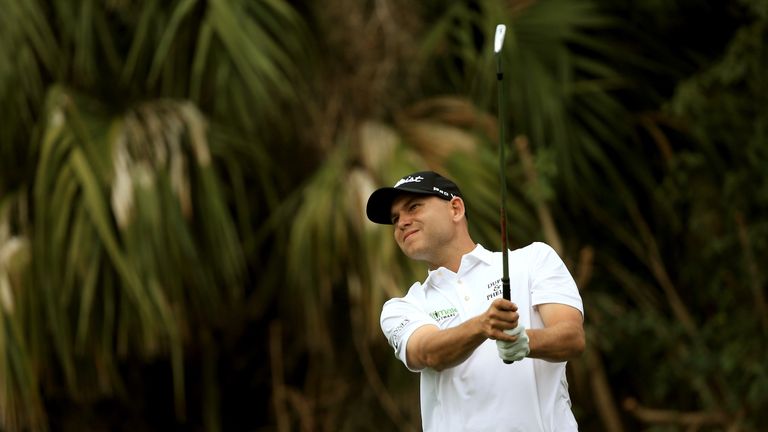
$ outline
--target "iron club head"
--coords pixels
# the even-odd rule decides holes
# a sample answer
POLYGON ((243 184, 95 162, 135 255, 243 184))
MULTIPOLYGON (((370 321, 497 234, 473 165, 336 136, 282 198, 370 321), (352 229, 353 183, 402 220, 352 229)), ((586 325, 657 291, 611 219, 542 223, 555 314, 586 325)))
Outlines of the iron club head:
POLYGON ((494 44, 494 53, 498 55, 501 51, 503 46, 506 29, 506 26, 502 24, 498 24, 496 28, 494 44))

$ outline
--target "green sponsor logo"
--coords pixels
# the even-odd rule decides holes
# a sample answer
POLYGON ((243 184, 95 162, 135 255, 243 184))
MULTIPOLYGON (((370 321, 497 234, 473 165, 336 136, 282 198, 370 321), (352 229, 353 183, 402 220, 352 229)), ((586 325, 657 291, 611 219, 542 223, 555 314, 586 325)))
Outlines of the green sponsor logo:
POLYGON ((458 312, 456 308, 449 308, 447 309, 439 310, 429 313, 430 316, 438 322, 457 315, 458 312))

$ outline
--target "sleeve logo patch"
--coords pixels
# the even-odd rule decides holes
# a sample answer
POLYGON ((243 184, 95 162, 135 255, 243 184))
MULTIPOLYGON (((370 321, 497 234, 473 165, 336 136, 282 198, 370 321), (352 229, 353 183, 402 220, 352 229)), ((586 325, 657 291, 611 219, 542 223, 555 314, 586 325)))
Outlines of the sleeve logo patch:
POLYGON ((406 328, 410 321, 409 319, 405 318, 397 327, 392 330, 391 336, 389 341, 391 346, 397 351, 398 350, 402 340, 403 332, 406 328))

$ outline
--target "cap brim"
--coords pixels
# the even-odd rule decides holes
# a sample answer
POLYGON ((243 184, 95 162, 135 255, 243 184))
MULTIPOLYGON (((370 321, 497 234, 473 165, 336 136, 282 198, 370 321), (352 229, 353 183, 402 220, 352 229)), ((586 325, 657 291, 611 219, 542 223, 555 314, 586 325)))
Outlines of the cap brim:
POLYGON ((392 188, 394 187, 385 187, 377 190, 372 193, 368 200, 366 208, 366 212, 368 219, 375 223, 382 224, 392 225, 391 214, 392 204, 397 197, 403 193, 407 193, 423 195, 438 195, 417 189, 412 190, 406 187, 392 188))
POLYGON ((379 189, 373 192, 369 198, 367 203, 366 212, 368 219, 375 223, 382 224, 392 224, 391 219, 391 207, 392 203, 397 196, 404 191, 389 187, 379 189))

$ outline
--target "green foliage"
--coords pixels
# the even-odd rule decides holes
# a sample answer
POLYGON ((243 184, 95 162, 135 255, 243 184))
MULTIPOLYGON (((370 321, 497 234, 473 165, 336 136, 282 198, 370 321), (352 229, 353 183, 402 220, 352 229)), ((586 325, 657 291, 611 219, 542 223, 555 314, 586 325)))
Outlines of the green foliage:
POLYGON ((52 88, 45 112, 39 166, 34 182, 34 210, 32 241, 32 270, 35 278, 19 300, 39 299, 44 303, 42 311, 32 308, 29 320, 43 320, 48 327, 30 335, 36 357, 54 357, 60 362, 67 388, 72 397, 88 399, 121 391, 123 386, 119 371, 120 360, 133 355, 148 359, 160 355, 171 355, 177 415, 184 417, 183 347, 186 339, 200 328, 215 326, 242 296, 243 259, 234 226, 217 186, 201 115, 188 104, 169 101, 143 104, 119 117, 104 117, 102 112, 83 109, 94 104, 63 88, 52 88), (77 366, 90 357, 98 366, 95 370, 77 366))
POLYGON ((378 322, 381 304, 424 276, 424 268, 402 256, 387 228, 370 224, 363 215, 368 194, 408 172, 433 168, 457 180, 466 196, 473 239, 498 249, 498 144, 508 145, 509 232, 513 247, 544 239, 557 247, 579 282, 587 309, 588 352, 569 366, 574 407, 583 430, 684 430, 698 428, 687 419, 711 413, 703 429, 763 430, 766 425, 759 413, 768 403, 768 315, 762 259, 768 251, 768 170, 766 61, 766 0, 727 6, 695 2, 479 1, 436 2, 332 0, 327 2, 241 1, 28 1, 0 0, 0 309, 0 430, 84 429, 136 417, 136 429, 172 424, 193 429, 418 430, 418 379, 399 364, 381 335, 378 322), (495 65, 489 43, 497 23, 509 25, 503 58, 510 117, 497 120, 495 65), (498 143, 499 120, 508 124, 509 142, 498 143), (103 403, 120 408, 102 413, 103 403), (150 407, 162 413, 156 424, 150 407))

